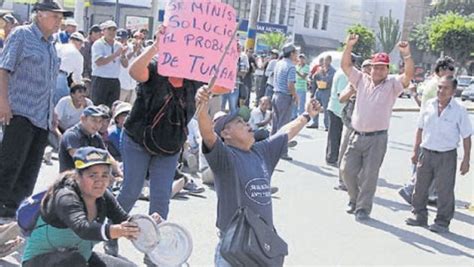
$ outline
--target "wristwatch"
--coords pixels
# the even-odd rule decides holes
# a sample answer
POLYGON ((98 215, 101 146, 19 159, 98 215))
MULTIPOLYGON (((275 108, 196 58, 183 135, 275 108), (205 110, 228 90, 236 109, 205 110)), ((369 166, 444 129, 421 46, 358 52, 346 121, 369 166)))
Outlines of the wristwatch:
POLYGON ((307 121, 308 123, 311 119, 311 117, 308 112, 305 112, 300 115, 307 119, 307 121))

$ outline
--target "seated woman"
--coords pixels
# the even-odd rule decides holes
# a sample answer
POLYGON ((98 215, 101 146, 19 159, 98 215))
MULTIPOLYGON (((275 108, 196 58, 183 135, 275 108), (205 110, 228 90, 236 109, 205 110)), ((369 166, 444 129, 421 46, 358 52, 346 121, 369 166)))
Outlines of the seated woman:
MULTIPOLYGON (((134 223, 128 221, 129 217, 117 202, 111 193, 107 189, 111 180, 111 162, 106 150, 93 147, 78 148, 74 155, 75 171, 71 173, 67 173, 50 187, 41 204, 41 215, 38 219, 35 228, 27 241, 21 265, 26 267, 37 266, 136 266, 128 261, 91 251, 97 242, 124 237, 128 239, 135 239, 139 232, 138 226, 134 223), (108 223, 104 222, 107 217, 108 223)), ((160 218, 158 214, 152 214, 153 218, 159 222, 160 218)))

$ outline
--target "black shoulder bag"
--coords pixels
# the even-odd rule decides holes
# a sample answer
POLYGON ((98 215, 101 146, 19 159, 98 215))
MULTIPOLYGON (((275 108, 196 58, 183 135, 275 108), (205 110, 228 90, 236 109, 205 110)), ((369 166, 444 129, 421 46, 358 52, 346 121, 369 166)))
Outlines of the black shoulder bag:
POLYGON ((238 207, 239 207, 228 225, 227 225, 222 237, 220 252, 224 259, 234 267, 241 266, 283 266, 285 256, 288 255, 288 245, 277 233, 275 229, 267 224, 262 217, 257 214, 250 209, 242 204, 240 184, 236 175, 235 186, 237 195, 238 207))

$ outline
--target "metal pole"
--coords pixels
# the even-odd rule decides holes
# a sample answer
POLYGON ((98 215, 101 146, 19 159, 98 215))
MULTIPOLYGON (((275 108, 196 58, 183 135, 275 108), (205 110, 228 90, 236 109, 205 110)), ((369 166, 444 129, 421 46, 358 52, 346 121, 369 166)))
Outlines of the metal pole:
POLYGON ((257 22, 259 13, 260 5, 260 0, 252 0, 251 3, 250 13, 249 22, 248 28, 246 45, 246 49, 254 49, 255 45, 256 34, 257 22))
POLYGON ((115 13, 115 21, 118 27, 120 27, 120 5, 119 0, 116 0, 115 13))

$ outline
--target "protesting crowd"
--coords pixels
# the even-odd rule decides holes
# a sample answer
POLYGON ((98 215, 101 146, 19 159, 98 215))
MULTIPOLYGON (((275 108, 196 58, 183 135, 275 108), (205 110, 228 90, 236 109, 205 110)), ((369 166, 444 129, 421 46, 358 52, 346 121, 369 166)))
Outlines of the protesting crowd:
MULTIPOLYGON (((170 199, 180 197, 183 193, 200 194, 205 190, 203 183, 214 188, 217 195, 217 226, 219 239, 215 252, 215 266, 281 266, 288 250, 283 239, 273 247, 276 258, 261 262, 257 256, 234 257, 227 240, 240 208, 250 222, 254 213, 275 236, 271 196, 279 190, 271 184, 272 175, 280 159, 292 161, 288 148, 299 146, 294 139, 303 128, 325 130, 327 135, 325 158, 327 165, 339 170, 339 183, 335 189, 348 194, 347 212, 354 215, 357 221, 370 220, 380 171, 387 149, 389 125, 394 103, 406 87, 413 90, 414 64, 408 43, 402 41, 398 45, 404 68, 401 74, 389 74, 390 56, 384 52, 363 59, 351 52, 359 39, 354 33, 347 37, 340 66, 333 66, 329 55, 310 68, 307 57, 291 42, 262 56, 236 42, 238 54, 234 88, 223 94, 215 94, 207 83, 191 79, 161 75, 158 71, 161 40, 167 33, 167 27, 162 26, 151 36, 147 30, 132 31, 120 28, 111 20, 90 27, 87 32, 77 32, 77 23, 69 18, 72 14, 53 1, 36 3, 30 24, 20 26, 11 15, 0 18, 15 26, 8 29, 0 58, 0 121, 4 128, 0 151, 0 253, 2 257, 21 250, 23 266, 137 266, 120 255, 118 238, 135 239, 140 231, 138 225, 130 221, 130 213, 138 199, 149 200, 148 214, 158 223, 169 216, 170 199), (41 165, 52 165, 54 159, 59 161, 58 175, 41 197, 38 214, 29 228, 24 226, 19 215, 25 199, 33 194, 41 165), (104 254, 93 250, 93 246, 103 241, 104 254)), ((453 99, 457 84, 454 77, 455 61, 445 55, 436 62, 433 75, 419 87, 414 97, 420 107, 419 119, 413 139, 414 177, 398 192, 412 207, 412 216, 407 213, 406 225, 428 226, 428 204, 434 203, 437 208, 435 220, 428 229, 439 233, 448 232, 455 208, 454 185, 458 170, 462 176, 469 172, 472 126, 466 109, 453 99), (461 143, 464 151, 460 167, 457 162, 457 149, 461 143)), ((155 266, 145 254, 144 264, 155 266)))

